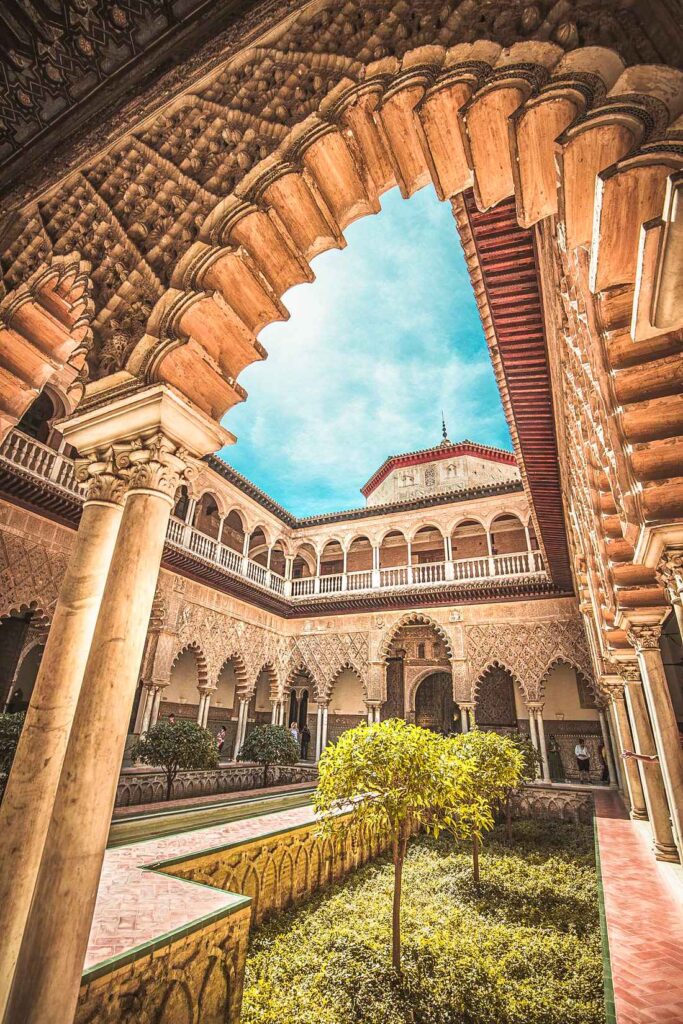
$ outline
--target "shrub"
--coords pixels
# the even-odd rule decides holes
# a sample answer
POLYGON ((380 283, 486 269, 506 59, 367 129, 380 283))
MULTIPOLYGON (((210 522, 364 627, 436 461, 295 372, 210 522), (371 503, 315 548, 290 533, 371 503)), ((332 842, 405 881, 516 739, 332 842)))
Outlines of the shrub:
POLYGON ((286 764, 295 764, 299 758, 299 747, 287 728, 270 724, 266 724, 253 729, 246 738, 238 755, 238 760, 256 762, 262 764, 264 769, 263 782, 265 788, 268 784, 268 769, 271 765, 286 764))
POLYGON ((545 823, 514 823, 515 846, 509 847, 501 830, 493 831, 479 888, 472 888, 468 849, 444 839, 418 838, 408 852, 405 865, 404 938, 401 976, 392 970, 385 956, 393 883, 391 861, 377 862, 255 931, 248 956, 242 1024, 569 1024, 604 1024, 601 951, 591 827, 545 823))
POLYGON ((218 752, 215 737, 208 731, 195 723, 182 720, 176 723, 164 722, 158 723, 138 739, 131 749, 131 757, 135 760, 161 769, 166 774, 166 800, 171 798, 175 778, 180 770, 209 769, 218 767, 218 752))

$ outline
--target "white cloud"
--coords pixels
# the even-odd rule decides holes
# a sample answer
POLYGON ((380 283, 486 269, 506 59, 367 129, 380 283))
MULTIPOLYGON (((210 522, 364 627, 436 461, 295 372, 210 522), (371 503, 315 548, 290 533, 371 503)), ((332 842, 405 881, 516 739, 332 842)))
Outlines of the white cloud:
POLYGON ((405 202, 394 192, 385 198, 383 213, 350 226, 347 249, 324 254, 314 263, 317 282, 293 289, 284 299, 292 315, 287 323, 268 326, 259 337, 270 353, 268 361, 251 365, 239 379, 250 395, 246 403, 230 412, 224 423, 238 435, 238 444, 224 453, 228 461, 293 511, 302 514, 362 504, 359 488, 387 455, 439 443, 442 408, 452 440, 467 436, 486 443, 508 444, 506 427, 467 272, 450 210, 425 191, 405 202))

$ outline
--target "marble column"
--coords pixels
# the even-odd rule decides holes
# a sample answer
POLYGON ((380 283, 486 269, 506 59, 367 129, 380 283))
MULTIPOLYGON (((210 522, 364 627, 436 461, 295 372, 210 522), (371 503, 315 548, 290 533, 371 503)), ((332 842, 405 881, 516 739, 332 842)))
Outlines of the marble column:
POLYGON ((316 762, 319 760, 321 752, 322 726, 323 709, 321 704, 318 704, 317 710, 316 731, 316 737, 315 758, 316 762))
POLYGON ((206 693, 201 691, 200 691, 198 708, 197 715, 197 724, 203 727, 204 721, 204 712, 206 700, 206 693))
MULTIPOLYGON (((647 810, 643 790, 638 762, 630 758, 623 758, 622 763, 631 810, 631 817, 638 820, 648 819, 647 810)), ((612 700, 618 732, 620 751, 634 751, 635 746, 625 702, 625 683, 611 684, 608 691, 612 700)))
POLYGON ((278 702, 272 702, 271 715, 271 725, 277 725, 278 706, 278 702))
POLYGON ((246 730, 246 720, 248 712, 248 701, 240 698, 238 713, 237 726, 233 759, 237 760, 239 754, 245 738, 246 730))
POLYGON ((145 700, 140 730, 140 734, 145 734, 151 726, 151 722, 153 710, 157 695, 158 688, 151 684, 145 684, 145 700))
POLYGON ((174 494, 187 468, 184 459, 177 454, 178 445, 158 430, 150 437, 142 437, 124 445, 116 460, 129 484, 105 590, 85 670, 56 800, 57 810, 50 824, 33 903, 20 954, 5 1024, 62 1024, 73 1019, 127 731, 174 494))
POLYGON ((610 785, 616 787, 617 781, 615 768, 605 711, 603 708, 598 708, 599 718, 608 771, 610 785))
MULTIPOLYGON (((4 1024, 61 1024, 73 1020, 132 704, 134 700, 165 538, 177 486, 195 468, 188 466, 188 451, 195 456, 213 451, 226 441, 227 433, 165 385, 155 385, 94 406, 63 424, 64 437, 88 458, 89 470, 109 461, 126 488, 125 501, 98 612, 58 784, 30 912, 24 934, 4 1024)), ((102 550, 97 549, 96 564, 101 572, 102 550)))
POLYGON ((542 777, 544 782, 550 782, 550 775, 545 734, 544 723, 542 714, 543 708, 542 703, 535 706, 534 712, 536 719, 538 738, 538 748, 541 756, 542 766, 542 777))
POLYGON ((118 476, 110 455, 99 462, 82 463, 77 470, 78 479, 87 484, 86 501, 57 602, 51 626, 0 811, 0 857, 5 868, 0 873, 0 1020, 6 1007, 23 933, 26 927, 48 829, 52 817, 59 780, 71 732, 82 681, 122 515, 125 485, 118 476))
POLYGON ((162 696, 164 687, 158 686, 155 693, 151 716, 150 725, 152 727, 157 724, 162 696))
POLYGON ((205 730, 208 726, 208 717, 210 706, 212 693, 213 693, 216 687, 208 687, 203 694, 203 702, 202 715, 199 723, 205 730))
POLYGON ((323 706, 321 729, 321 740, 320 753, 321 755, 327 745, 328 717, 328 705, 323 706))
POLYGON ((656 625, 639 625, 632 627, 628 634, 629 641, 636 650, 643 686, 670 811, 674 836, 679 853, 683 857, 683 754, 680 743, 680 736, 659 646, 661 627, 656 625))
MULTIPOLYGON (((640 771, 644 798, 651 826, 656 859, 674 862, 679 859, 673 833, 669 807, 660 762, 638 761, 640 771)), ((635 750, 639 754, 654 756, 657 752, 638 667, 623 665, 620 670, 626 684, 626 696, 631 719, 635 750)))
POLYGON ((460 704, 461 731, 464 734, 468 732, 468 716, 466 707, 460 704))

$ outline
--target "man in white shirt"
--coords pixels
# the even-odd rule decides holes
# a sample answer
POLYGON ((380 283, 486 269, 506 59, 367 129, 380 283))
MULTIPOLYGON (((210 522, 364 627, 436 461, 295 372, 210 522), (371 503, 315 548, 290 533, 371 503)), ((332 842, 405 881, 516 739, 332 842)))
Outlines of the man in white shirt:
POLYGON ((580 737, 575 747, 575 755, 579 772, 579 777, 580 781, 589 781, 590 760, 588 751, 583 738, 580 737))

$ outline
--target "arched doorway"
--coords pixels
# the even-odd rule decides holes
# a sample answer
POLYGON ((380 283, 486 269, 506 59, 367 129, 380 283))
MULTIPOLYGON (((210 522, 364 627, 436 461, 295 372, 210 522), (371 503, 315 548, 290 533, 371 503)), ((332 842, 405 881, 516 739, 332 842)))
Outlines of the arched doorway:
POLYGON ((516 729, 518 724, 515 696, 515 684, 511 673, 505 668, 494 664, 482 676, 477 689, 475 716, 477 726, 487 729, 516 729))
POLYGON ((415 724, 424 728, 446 735, 457 730, 457 707, 453 699, 452 680, 450 673, 444 672, 434 672, 425 677, 419 684, 415 694, 415 724))

